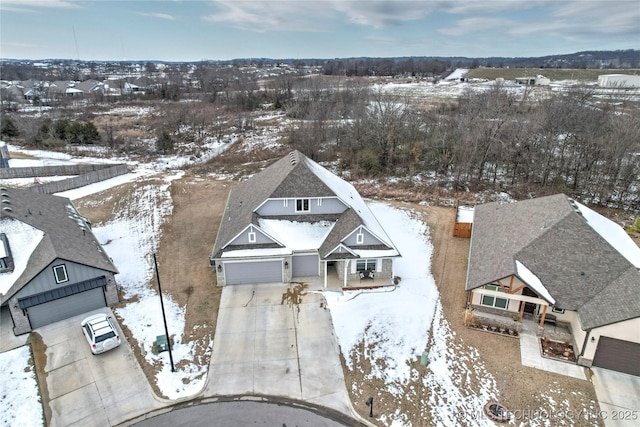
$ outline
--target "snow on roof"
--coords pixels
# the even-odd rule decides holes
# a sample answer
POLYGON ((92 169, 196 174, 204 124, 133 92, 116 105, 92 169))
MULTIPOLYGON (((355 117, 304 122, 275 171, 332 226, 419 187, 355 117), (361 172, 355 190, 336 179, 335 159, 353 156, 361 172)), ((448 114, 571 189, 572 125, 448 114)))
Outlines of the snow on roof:
POLYGON ((474 207, 464 206, 459 206, 457 210, 457 217, 456 222, 461 223, 473 223, 474 213, 474 207))
POLYGON ((591 227, 614 248, 632 264, 640 270, 640 247, 637 246, 624 230, 624 229, 614 222, 576 201, 572 201, 575 205, 580 213, 591 227))
POLYGON ((305 222, 297 222, 286 220, 264 219, 260 218, 258 222, 260 228, 266 233, 276 239, 290 249, 295 251, 302 250, 318 250, 335 224, 335 222, 325 221, 320 221, 315 223, 305 222))
POLYGON ((368 231, 372 233, 378 238, 385 242, 389 246, 394 247, 393 243, 369 208, 354 187, 349 183, 313 161, 308 161, 308 165, 310 169, 317 176, 345 203, 353 208, 360 217, 368 231))
POLYGON ((31 255, 36 248, 40 243, 44 235, 44 232, 25 223, 12 218, 2 218, 0 221, 0 228, 7 237, 14 264, 14 269, 12 272, 0 273, 0 294, 6 294, 12 286, 25 270, 31 255))
POLYGON ((351 251, 360 257, 364 259, 388 257, 394 257, 398 255, 398 252, 394 249, 378 250, 372 249, 374 250, 359 250, 351 247, 351 251))
POLYGON ((246 249, 238 250, 226 251, 222 254, 222 258, 249 257, 261 257, 283 255, 291 255, 292 251, 287 248, 263 248, 259 249, 246 249))
POLYGON ((443 80, 457 80, 461 78, 468 72, 469 72, 469 69, 459 68, 455 70, 443 80))
POLYGON ((521 262, 516 260, 516 272, 517 276, 521 279, 537 293, 541 297, 553 304, 555 304, 555 300, 544 286, 539 278, 525 266, 521 262))

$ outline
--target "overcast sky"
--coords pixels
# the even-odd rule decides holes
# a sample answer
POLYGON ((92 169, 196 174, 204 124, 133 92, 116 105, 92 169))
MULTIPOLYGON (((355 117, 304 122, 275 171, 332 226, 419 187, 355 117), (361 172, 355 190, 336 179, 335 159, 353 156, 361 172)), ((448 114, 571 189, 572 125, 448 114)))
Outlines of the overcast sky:
POLYGON ((523 0, 366 1, 300 0, 295 1, 115 0, 76 1, 72 0, 0 0, 0 57, 34 59, 57 58, 89 60, 139 60, 190 61, 261 57, 270 58, 311 58, 420 56, 513 57, 541 56, 593 50, 640 49, 640 0, 555 0, 551 1, 523 0))

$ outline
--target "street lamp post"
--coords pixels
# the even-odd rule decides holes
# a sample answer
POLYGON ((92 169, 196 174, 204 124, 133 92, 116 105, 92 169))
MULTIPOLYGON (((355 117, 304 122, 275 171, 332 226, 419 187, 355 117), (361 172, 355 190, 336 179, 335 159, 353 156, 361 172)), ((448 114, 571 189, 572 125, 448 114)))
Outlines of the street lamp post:
POLYGON ((171 367, 171 372, 175 372, 174 364, 172 354, 172 350, 167 324, 164 307, 162 296, 162 294, 159 274, 156 257, 156 255, 154 252, 153 256, 157 279, 161 305, 163 319, 169 355, 171 367))

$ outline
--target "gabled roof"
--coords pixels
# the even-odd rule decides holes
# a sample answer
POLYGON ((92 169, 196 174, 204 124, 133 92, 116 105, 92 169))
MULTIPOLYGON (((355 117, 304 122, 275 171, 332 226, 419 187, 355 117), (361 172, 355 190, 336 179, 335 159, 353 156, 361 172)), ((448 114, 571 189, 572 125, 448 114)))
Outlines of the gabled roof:
MULTIPOLYGON (((26 267, 10 286, 1 286, 9 289, 0 299, 2 304, 21 289, 55 259, 61 259, 115 273, 118 271, 93 234, 85 220, 79 214, 69 199, 22 189, 3 188, 0 188, 1 223, 6 224, 22 223, 22 229, 37 230, 42 234, 41 240, 29 255, 26 267)), ((24 250, 24 247, 16 247, 16 242, 7 237, 13 255, 19 250, 24 250)), ((9 274, 0 273, 0 281, 9 280, 9 274)))
POLYGON ((578 311, 584 329, 589 329, 633 318, 640 317, 640 250, 619 226, 563 194, 507 204, 491 203, 476 207, 470 253, 466 289, 471 290, 505 277, 518 274, 519 263, 538 278, 557 307, 578 311))
POLYGON ((364 226, 382 242, 397 252, 390 239, 353 186, 330 172, 298 151, 293 151, 233 189, 230 193, 212 253, 212 258, 219 257, 223 248, 250 223, 259 226, 258 216, 255 212, 266 200, 273 199, 315 197, 336 197, 349 207, 341 216, 329 233, 322 247, 326 247, 327 242, 332 245, 329 250, 335 248, 346 235, 360 225, 364 226))

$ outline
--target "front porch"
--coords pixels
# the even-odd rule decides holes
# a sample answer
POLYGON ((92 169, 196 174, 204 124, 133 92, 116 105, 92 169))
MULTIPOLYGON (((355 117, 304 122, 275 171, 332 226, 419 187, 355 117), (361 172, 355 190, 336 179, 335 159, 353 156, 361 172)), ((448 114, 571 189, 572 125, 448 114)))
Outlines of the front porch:
POLYGON ((311 289, 321 290, 324 289, 329 290, 358 289, 375 288, 393 285, 392 279, 388 278, 381 278, 374 274, 373 277, 369 276, 364 278, 359 277, 355 278, 348 277, 345 287, 345 281, 339 277, 335 268, 328 268, 326 271, 326 278, 321 274, 320 276, 299 278, 293 278, 292 281, 303 281, 309 283, 311 289))

